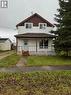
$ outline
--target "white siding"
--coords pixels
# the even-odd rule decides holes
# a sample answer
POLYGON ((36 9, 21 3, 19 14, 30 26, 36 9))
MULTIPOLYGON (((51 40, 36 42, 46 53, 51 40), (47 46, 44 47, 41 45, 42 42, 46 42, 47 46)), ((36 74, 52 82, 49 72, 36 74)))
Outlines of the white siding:
POLYGON ((5 50, 11 50, 11 45, 12 43, 8 40, 6 41, 5 42, 5 50))
POLYGON ((18 53, 22 53, 23 41, 22 39, 18 39, 18 44, 17 49, 18 53))
POLYGON ((7 39, 4 43, 0 43, 0 50, 11 50, 11 42, 8 40, 7 39))
POLYGON ((4 48, 4 43, 0 43, 0 50, 3 50, 4 48))
POLYGON ((29 51, 35 51, 36 53, 36 40, 31 40, 33 39, 29 40, 29 45, 28 43, 29 47, 29 51))
POLYGON ((46 29, 39 29, 39 27, 34 27, 31 29, 26 29, 25 26, 19 26, 18 29, 18 34, 31 33, 48 33, 46 34, 50 33, 50 31, 54 28, 52 27, 46 27, 46 29))

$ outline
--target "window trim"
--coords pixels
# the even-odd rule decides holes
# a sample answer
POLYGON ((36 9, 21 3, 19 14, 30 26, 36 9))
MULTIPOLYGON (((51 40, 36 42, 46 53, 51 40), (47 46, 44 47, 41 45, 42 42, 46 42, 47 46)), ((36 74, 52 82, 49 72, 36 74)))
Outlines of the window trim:
POLYGON ((47 25, 47 23, 40 23, 39 24, 39 29, 46 29, 47 25), (44 25, 45 24, 45 28, 40 28, 40 26, 41 24, 44 25))
POLYGON ((27 29, 31 29, 33 27, 33 23, 28 23, 30 22, 26 23, 25 24, 25 28, 27 29), (31 28, 26 28, 27 23, 28 24, 31 24, 31 28))
MULTIPOLYGON (((48 44, 46 47, 45 45, 45 40, 47 39, 43 39, 39 41, 39 48, 42 49, 47 49, 48 48, 48 44), (42 46, 40 46, 40 42, 42 41, 42 46)), ((48 42, 48 39, 47 40, 48 42)))

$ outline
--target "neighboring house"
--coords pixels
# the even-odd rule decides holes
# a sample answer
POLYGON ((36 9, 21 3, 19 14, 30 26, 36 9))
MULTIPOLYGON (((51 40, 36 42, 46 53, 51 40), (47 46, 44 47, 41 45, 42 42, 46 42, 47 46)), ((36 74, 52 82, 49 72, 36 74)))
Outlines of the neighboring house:
POLYGON ((48 21, 36 13, 34 14, 21 22, 18 24, 16 26, 18 30, 18 35, 15 35, 16 39, 17 51, 18 54, 21 54, 27 52, 30 54, 28 55, 53 55, 55 54, 54 49, 53 42, 53 38, 55 38, 55 35, 50 33, 50 32, 53 28, 55 26, 48 21))
POLYGON ((12 43, 10 39, 8 38, 0 38, 0 50, 11 50, 11 47, 12 43))

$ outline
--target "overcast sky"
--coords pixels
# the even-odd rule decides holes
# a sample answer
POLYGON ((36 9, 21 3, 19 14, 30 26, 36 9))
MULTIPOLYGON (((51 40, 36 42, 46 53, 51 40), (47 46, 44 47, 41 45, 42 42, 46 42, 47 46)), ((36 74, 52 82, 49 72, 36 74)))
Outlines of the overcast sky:
POLYGON ((27 17, 31 15, 31 12, 40 14, 41 16, 48 20, 52 23, 54 23, 54 14, 57 13, 57 8, 59 7, 58 4, 58 0, 8 0, 8 8, 0 8, 0 29, 1 27, 0 31, 1 31, 0 34, 1 35, 5 36, 3 35, 7 34, 5 32, 4 34, 5 30, 5 29, 4 30, 4 31, 3 34, 1 32, 3 31, 2 28, 3 28, 6 28, 6 31, 9 36, 10 33, 10 35, 14 35, 13 34, 15 31, 12 31, 12 34, 11 34, 11 30, 9 29, 15 29, 16 24, 17 24, 21 21, 25 19, 27 17), (8 28, 8 32, 7 30, 8 28))

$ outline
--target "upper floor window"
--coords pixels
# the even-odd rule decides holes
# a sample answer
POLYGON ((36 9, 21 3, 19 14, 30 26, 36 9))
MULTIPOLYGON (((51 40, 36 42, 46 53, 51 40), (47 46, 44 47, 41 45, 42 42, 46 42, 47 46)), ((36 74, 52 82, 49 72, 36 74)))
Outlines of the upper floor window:
POLYGON ((26 30, 27 29, 31 29, 33 27, 33 23, 25 23, 26 30))
POLYGON ((39 23, 39 28, 42 29, 46 29, 47 24, 45 23, 39 23))

